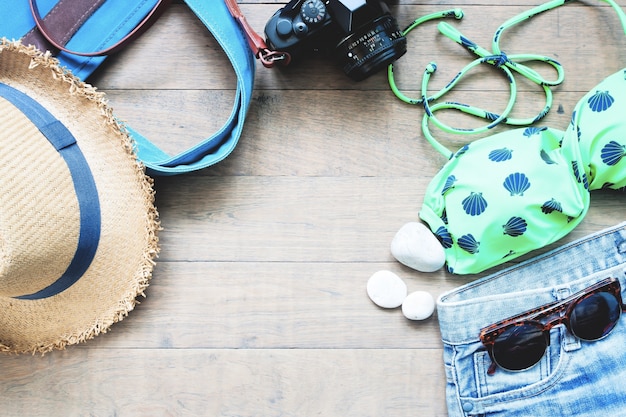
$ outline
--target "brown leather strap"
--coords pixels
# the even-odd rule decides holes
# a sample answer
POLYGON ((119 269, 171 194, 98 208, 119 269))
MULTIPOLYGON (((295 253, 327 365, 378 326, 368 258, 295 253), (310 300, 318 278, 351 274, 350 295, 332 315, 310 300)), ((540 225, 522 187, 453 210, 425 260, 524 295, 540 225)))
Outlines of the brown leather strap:
POLYGON ((157 19, 173 0, 159 0, 147 16, 127 35, 115 44, 100 51, 90 52, 74 51, 67 49, 65 45, 88 18, 103 4, 105 0, 60 0, 42 20, 35 0, 29 0, 31 11, 39 33, 31 32, 21 41, 26 44, 33 44, 43 50, 50 49, 49 44, 61 51, 80 56, 99 56, 108 55, 116 52, 146 31, 157 19), (49 45, 45 45, 41 38, 45 38, 49 45))
MULTIPOLYGON (((44 18, 45 26, 50 29, 49 36, 60 44, 64 46, 82 25, 91 15, 106 0, 76 0, 72 2, 71 6, 64 4, 69 0, 60 0, 44 18)), ((26 45, 33 45, 42 51, 49 50, 53 50, 54 47, 39 30, 36 25, 32 30, 27 33, 22 39, 22 43, 26 45)))
POLYGON ((231 14, 239 23, 246 35, 250 47, 257 57, 265 67, 269 68, 273 67, 276 63, 280 63, 282 65, 288 65, 291 59, 290 55, 285 52, 274 51, 269 48, 262 37, 256 33, 256 32, 247 21, 240 9, 236 0, 224 0, 231 14))

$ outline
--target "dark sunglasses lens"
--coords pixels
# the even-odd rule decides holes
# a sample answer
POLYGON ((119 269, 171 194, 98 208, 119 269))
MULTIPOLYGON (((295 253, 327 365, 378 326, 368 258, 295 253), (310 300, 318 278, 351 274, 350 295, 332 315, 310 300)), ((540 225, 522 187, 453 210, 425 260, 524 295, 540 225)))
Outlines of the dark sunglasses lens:
POLYGON ((611 293, 604 292, 594 294, 579 301, 574 307, 570 315, 570 324, 571 330, 578 338, 589 341, 600 339, 607 335, 613 329, 619 318, 621 311, 621 307, 617 299, 611 293))
POLYGON ((547 341, 542 330, 542 326, 537 323, 529 323, 531 322, 512 326, 499 336, 494 343, 492 352, 494 361, 502 368, 515 371, 527 369, 539 362, 547 347, 547 341))

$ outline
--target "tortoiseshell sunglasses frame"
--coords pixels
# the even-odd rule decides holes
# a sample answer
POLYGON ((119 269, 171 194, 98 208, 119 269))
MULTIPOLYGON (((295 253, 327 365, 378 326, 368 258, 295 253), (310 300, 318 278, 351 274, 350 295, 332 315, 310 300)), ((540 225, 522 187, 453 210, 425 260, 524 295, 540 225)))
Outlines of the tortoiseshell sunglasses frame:
POLYGON ((616 299, 621 307, 622 312, 626 310, 626 305, 623 303, 621 295, 621 286, 618 279, 610 277, 606 278, 587 288, 576 293, 565 299, 543 305, 508 318, 488 326, 480 330, 479 338, 487 350, 492 361, 491 365, 488 370, 488 374, 494 374, 497 365, 493 355, 493 348, 498 337, 512 327, 524 325, 530 323, 541 326, 541 330, 546 338, 547 347, 549 344, 548 332, 555 326, 563 323, 569 331, 577 337, 572 331, 569 323, 571 311, 577 303, 595 294, 602 292, 607 292, 613 295, 616 299), (566 314, 561 314, 564 310, 566 314))

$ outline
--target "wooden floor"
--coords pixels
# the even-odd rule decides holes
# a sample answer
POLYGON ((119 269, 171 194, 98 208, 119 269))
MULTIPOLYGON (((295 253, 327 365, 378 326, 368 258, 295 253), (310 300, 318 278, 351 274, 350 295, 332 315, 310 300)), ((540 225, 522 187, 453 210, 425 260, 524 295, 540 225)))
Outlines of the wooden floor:
MULTIPOLYGON (((402 276, 410 291, 425 290, 436 296, 479 276, 454 276, 443 271, 428 274, 412 271, 396 262, 388 250, 393 235, 405 222, 416 221, 426 185, 445 161, 425 140, 419 128, 423 109, 400 102, 390 91, 383 72, 361 83, 352 82, 330 61, 312 59, 291 70, 268 70, 258 65, 254 97, 240 144, 228 159, 214 167, 189 175, 156 179, 157 203, 162 219, 161 253, 147 296, 128 318, 89 343, 42 356, 0 356, 0 416, 86 416, 373 417, 446 416, 445 383, 437 316, 423 322, 406 321, 400 310, 378 309, 366 296, 366 280, 377 270, 388 269, 402 276)), ((117 114, 171 153, 180 151, 215 131, 231 112, 235 77, 213 38, 183 3, 174 4, 149 32, 116 57, 111 58, 90 81, 106 92, 117 114)), ((626 38, 613 11, 602 1, 585 0, 551 11, 506 33, 501 44, 508 54, 527 52, 544 54, 558 59, 566 70, 566 81, 555 90, 554 107, 541 125, 565 129, 577 99, 608 75, 626 66, 626 38)), ((465 19, 450 22, 468 37, 489 50, 494 31, 504 20, 541 3, 537 0, 496 1, 492 0, 399 0, 392 7, 402 28, 426 13, 461 6, 465 19)), ((418 95, 424 65, 435 60, 440 68, 431 84, 434 91, 474 58, 458 45, 439 34, 434 21, 409 34, 409 52, 396 65, 398 85, 409 94, 418 95)), ((454 99, 501 111, 508 99, 507 87, 497 69, 481 67, 455 89, 454 99)), ((590 214, 565 242, 625 220, 623 192, 593 192, 590 214)), ((261 33, 268 18, 284 3, 277 0, 239 0, 251 24, 261 33)), ((541 90, 521 80, 516 116, 531 115, 543 106, 541 90)), ((457 148, 473 138, 436 133, 448 147, 457 148)), ((481 122, 462 119, 458 123, 479 126, 481 122)), ((548 77, 552 72, 537 66, 548 77)))

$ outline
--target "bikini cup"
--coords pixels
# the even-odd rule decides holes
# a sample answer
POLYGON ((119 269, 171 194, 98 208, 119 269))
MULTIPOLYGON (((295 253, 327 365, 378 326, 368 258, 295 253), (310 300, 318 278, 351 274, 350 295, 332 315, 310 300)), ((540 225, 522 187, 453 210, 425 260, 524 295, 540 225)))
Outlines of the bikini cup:
POLYGON ((420 216, 429 226, 445 249, 448 269, 457 274, 477 273, 551 243, 566 235, 579 224, 589 209, 590 191, 603 188, 620 189, 626 187, 626 95, 626 70, 621 70, 606 79, 582 98, 576 106, 567 130, 563 131, 545 127, 527 127, 504 132, 471 143, 458 150, 433 179, 427 188, 420 216))
MULTIPOLYGON (((584 218, 590 206, 590 190, 609 188, 623 191, 626 183, 626 68, 607 78, 583 97, 575 107, 570 123, 565 131, 535 125, 549 111, 552 101, 550 86, 558 85, 564 79, 561 65, 548 57, 533 55, 506 56, 499 48, 499 41, 504 30, 538 14, 566 4, 572 0, 553 0, 506 21, 495 33, 492 52, 481 48, 443 21, 438 25, 441 32, 480 57, 464 69, 443 89, 429 97, 427 93, 427 82, 437 65, 431 63, 424 73, 421 98, 412 100, 398 90, 393 79, 393 66, 388 71, 390 86, 398 98, 410 104, 422 104, 426 110, 421 127, 425 137, 438 151, 450 158, 431 181, 426 190, 419 216, 430 228, 444 248, 448 271, 459 274, 478 273, 554 242, 572 231, 584 218), (449 91, 467 70, 484 63, 490 64, 506 72, 511 85, 511 97, 505 111, 499 115, 458 103, 435 101, 449 91), (499 123, 530 127, 518 128, 474 141, 455 152, 450 151, 433 138, 428 127, 429 121, 447 132, 468 133, 467 129, 455 129, 441 123, 433 114, 440 109, 455 109, 487 120, 488 124, 478 131, 487 131, 499 123), (544 89, 546 96, 546 106, 536 117, 527 119, 513 119, 508 116, 515 100, 515 79, 513 71, 526 77, 544 89), (557 70, 558 78, 554 81, 545 80, 520 62, 530 59, 550 64, 557 70)), ((457 9, 419 18, 405 30, 405 35, 423 21, 453 16, 458 19, 463 15, 457 9)), ((614 0, 602 0, 614 8, 626 32, 626 15, 614 0)))

